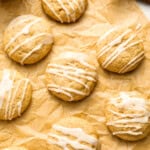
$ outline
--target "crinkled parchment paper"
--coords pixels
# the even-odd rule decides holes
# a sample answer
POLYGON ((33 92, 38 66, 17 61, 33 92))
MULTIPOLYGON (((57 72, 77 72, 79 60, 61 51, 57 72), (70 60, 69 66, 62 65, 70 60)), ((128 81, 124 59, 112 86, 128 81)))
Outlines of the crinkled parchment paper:
POLYGON ((51 20, 44 14, 41 5, 40 0, 0 0, 0 69, 7 68, 16 69, 27 77, 31 79, 33 87, 33 93, 32 102, 28 110, 19 118, 10 122, 2 121, 0 123, 0 149, 13 145, 19 145, 27 147, 30 150, 49 150, 46 136, 50 130, 51 126, 61 118, 67 116, 74 115, 82 117, 90 121, 97 130, 100 135, 99 141, 100 141, 102 150, 146 150, 150 149, 150 136, 142 141, 132 143, 123 141, 111 135, 105 126, 104 107, 107 95, 106 90, 133 90, 135 89, 148 95, 150 94, 150 26, 145 16, 144 16, 134 0, 88 0, 89 4, 85 15, 76 23, 67 25, 63 25, 51 20), (73 51, 84 51, 90 55, 96 55, 96 48, 95 44, 98 38, 106 31, 113 26, 120 25, 128 26, 134 29, 141 23, 141 29, 138 35, 144 40, 146 58, 137 70, 125 75, 118 75, 107 72, 98 67, 99 79, 97 86, 91 96, 81 102, 71 103, 64 102, 52 96, 47 90, 44 83, 44 72, 49 61, 56 57, 60 53, 68 50, 73 51), (2 41, 3 33, 5 28, 11 20, 19 15, 23 15, 24 14, 33 14, 47 19, 51 27, 55 39, 55 43, 52 50, 47 57, 37 64, 29 66, 22 66, 10 60, 3 51, 2 41))

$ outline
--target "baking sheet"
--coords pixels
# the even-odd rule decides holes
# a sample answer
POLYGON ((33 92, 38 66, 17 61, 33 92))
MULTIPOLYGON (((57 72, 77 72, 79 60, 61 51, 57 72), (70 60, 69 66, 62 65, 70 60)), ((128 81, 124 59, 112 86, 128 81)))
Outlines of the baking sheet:
POLYGON ((0 16, 1 20, 0 27, 0 69, 8 68, 15 69, 23 74, 32 81, 33 91, 32 102, 28 110, 18 119, 11 121, 0 121, 0 149, 4 148, 11 145, 19 145, 27 147, 30 150, 49 150, 49 145, 47 142, 47 136, 53 123, 57 122, 60 118, 72 115, 78 116, 90 121, 96 129, 100 136, 99 141, 101 144, 101 150, 146 150, 150 149, 150 135, 148 138, 141 141, 132 143, 123 141, 111 135, 105 126, 104 107, 107 96, 107 91, 112 90, 138 90, 146 95, 150 94, 150 49, 150 26, 148 20, 144 15, 134 0, 88 0, 89 4, 86 12, 82 18, 77 23, 66 25, 60 24, 53 21, 43 13, 41 6, 40 0, 0 0, 0 16), (121 24, 135 29, 137 24, 141 25, 142 29, 138 36, 140 36, 144 41, 145 52, 146 58, 139 68, 133 72, 125 75, 118 75, 107 72, 98 67, 99 81, 92 95, 81 102, 71 103, 64 102, 52 96, 47 90, 44 83, 45 79, 44 73, 48 62, 56 57, 60 53, 68 50, 73 51, 83 51, 96 57, 96 48, 95 44, 98 38, 106 31, 113 26, 121 24), (19 15, 23 15, 24 14, 31 14, 45 18, 49 23, 52 29, 55 39, 55 44, 53 49, 45 59, 34 65, 26 66, 22 66, 10 60, 3 51, 2 39, 4 30, 11 20, 19 15))

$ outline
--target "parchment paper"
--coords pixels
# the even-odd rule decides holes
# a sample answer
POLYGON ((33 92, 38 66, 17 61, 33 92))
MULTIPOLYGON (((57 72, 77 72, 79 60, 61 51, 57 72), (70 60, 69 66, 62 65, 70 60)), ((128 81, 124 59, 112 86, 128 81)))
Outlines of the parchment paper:
POLYGON ((99 141, 101 144, 101 150, 146 150, 150 149, 150 137, 138 142, 126 142, 118 139, 110 134, 105 125, 104 108, 105 102, 107 98, 107 91, 112 90, 138 90, 146 95, 150 95, 150 26, 148 21, 139 8, 134 0, 88 0, 89 4, 86 12, 82 18, 77 23, 66 25, 59 24, 47 17, 42 11, 40 0, 0 0, 0 69, 8 68, 15 69, 31 79, 33 87, 33 91, 32 102, 28 110, 19 118, 15 120, 6 122, 7 121, 0 121, 0 150, 8 146, 17 145, 25 146, 30 150, 49 150, 49 145, 47 142, 46 137, 53 123, 57 122, 60 118, 72 115, 75 115, 81 117, 90 121, 96 129, 100 136, 99 141), (106 31, 113 26, 120 25, 128 26, 134 29, 137 24, 141 24, 142 28, 138 35, 144 40, 144 43, 146 58, 137 70, 125 75, 118 75, 107 72, 98 67, 99 81, 92 95, 81 102, 71 103, 64 102, 52 96, 47 90, 44 83, 45 79, 44 72, 49 61, 56 57, 60 53, 68 50, 73 51, 84 51, 90 55, 96 56, 96 48, 95 44, 98 38, 106 31), (55 40, 55 43, 52 50, 47 57, 37 64, 28 66, 22 66, 10 60, 3 51, 2 39, 4 30, 11 20, 19 15, 23 15, 24 14, 33 14, 45 18, 51 26, 55 40))

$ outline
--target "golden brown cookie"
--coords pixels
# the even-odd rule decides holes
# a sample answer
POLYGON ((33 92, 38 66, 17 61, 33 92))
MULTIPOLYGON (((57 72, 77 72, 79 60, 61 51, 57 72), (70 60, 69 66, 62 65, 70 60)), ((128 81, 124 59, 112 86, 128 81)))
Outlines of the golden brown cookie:
POLYGON ((14 146, 16 147, 11 147, 3 149, 1 150, 28 150, 26 148, 22 147, 18 147, 14 146))
POLYGON ((42 4, 45 12, 47 14, 53 19, 59 22, 64 23, 69 23, 77 21, 83 14, 84 13, 87 6, 87 0, 42 0, 42 4))
POLYGON ((53 150, 96 150, 98 141, 98 138, 95 130, 90 124, 90 123, 85 120, 75 117, 69 117, 61 120, 57 123, 53 125, 51 130, 49 134, 49 143, 51 144, 50 149, 53 150))
POLYGON ((105 69, 112 72, 120 73, 120 74, 132 71, 133 70, 138 67, 141 62, 144 58, 144 52, 143 41, 137 37, 137 35, 133 30, 129 29, 120 28, 114 27, 116 28, 113 28, 104 34, 99 40, 97 44, 98 49, 97 52, 97 56, 99 64, 105 69))
POLYGON ((106 111, 105 111, 107 123, 107 127, 109 128, 113 135, 115 135, 120 138, 129 141, 136 141, 144 138, 149 134, 150 128, 150 109, 149 100, 139 93, 135 91, 131 91, 133 92, 125 92, 115 93, 109 100, 106 106, 106 111))
POLYGON ((20 16, 15 19, 9 24, 4 33, 4 48, 9 57, 15 61, 21 64, 31 64, 35 63, 39 61, 46 56, 51 49, 52 48, 53 38, 52 36, 50 27, 48 23, 43 19, 42 18, 31 15, 22 15, 24 16, 20 16))
POLYGON ((22 113, 26 110, 30 103, 32 94, 32 88, 30 83, 29 80, 21 76, 18 72, 11 70, 4 69, 3 71, 0 71, 0 120, 11 120, 17 117, 21 116, 22 113))
POLYGON ((96 84, 97 80, 97 73, 96 69, 97 69, 96 65, 93 60, 93 57, 91 57, 84 53, 72 52, 65 52, 61 54, 52 62, 50 63, 49 64, 46 71, 46 80, 47 86, 50 92, 57 97, 65 101, 76 101, 81 100, 90 95, 96 84))

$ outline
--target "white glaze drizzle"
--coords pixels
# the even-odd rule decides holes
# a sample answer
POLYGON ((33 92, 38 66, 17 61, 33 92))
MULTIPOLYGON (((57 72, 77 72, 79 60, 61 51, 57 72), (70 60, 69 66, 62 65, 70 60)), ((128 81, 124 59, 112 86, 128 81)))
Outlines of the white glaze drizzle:
POLYGON ((126 41, 119 45, 113 53, 104 61, 102 65, 104 66, 102 67, 106 67, 105 68, 109 66, 120 54, 128 48, 130 47, 127 46, 130 41, 134 38, 135 38, 136 35, 132 35, 131 37, 126 40, 126 41))
POLYGON ((49 43, 47 41, 45 38, 45 37, 44 38, 46 42, 43 41, 44 44, 49 44, 53 42, 52 41, 52 39, 51 41, 52 37, 51 34, 45 33, 41 33, 36 35, 35 35, 29 38, 28 38, 18 45, 11 50, 9 54, 10 56, 14 54, 20 47, 31 42, 32 42, 38 38, 42 36, 45 36, 48 38, 49 38, 49 43))
POLYGON ((75 4, 74 6, 72 2, 69 1, 71 0, 67 0, 67 2, 72 10, 73 10, 73 12, 72 17, 73 15, 73 19, 74 23, 76 19, 75 12, 75 6, 74 8, 75 4))
POLYGON ((130 68, 133 68, 131 67, 138 63, 142 60, 144 59, 144 51, 140 53, 132 59, 123 67, 121 69, 119 72, 119 73, 123 73, 127 71, 128 70, 130 70, 130 68))
POLYGON ((25 81, 24 90, 23 88, 22 96, 20 100, 17 104, 18 108, 18 116, 22 115, 21 114, 22 108, 22 104, 23 104, 26 93, 29 82, 29 80, 27 79, 22 80, 25 81))
POLYGON ((85 87, 85 89, 89 90, 89 86, 88 86, 81 80, 75 77, 71 77, 73 76, 69 75, 69 72, 65 72, 64 70, 64 72, 60 70, 56 69, 52 69, 52 68, 48 70, 47 69, 47 73, 59 76, 65 78, 69 79, 70 80, 74 81, 80 84, 85 87))
POLYGON ((63 9, 65 12, 68 22, 72 21, 70 19, 70 13, 67 7, 66 8, 62 0, 57 0, 57 1, 63 9))
POLYGON ((57 93, 62 93, 70 98, 70 101, 73 101, 73 97, 71 93, 68 92, 63 89, 58 88, 51 86, 53 87, 49 86, 49 90, 53 91, 57 93))
MULTIPOLYGON (((40 20, 41 22, 41 18, 38 18, 29 23, 19 32, 9 41, 5 48, 6 51, 14 41, 20 36, 24 34, 28 34, 31 26, 39 22, 40 20)), ((9 55, 10 55, 10 54, 9 53, 9 55)))
MULTIPOLYGON (((11 103, 11 98, 13 90, 14 80, 15 80, 16 72, 13 72, 12 79, 12 88, 9 90, 7 99, 6 100, 5 113, 5 119, 8 119, 9 108, 11 103)), ((8 71, 9 73, 9 77, 10 75, 10 71, 8 71)))
MULTIPOLYGON (((119 36, 112 41, 107 45, 102 48, 99 53, 98 58, 100 58, 102 56, 110 50, 111 50, 111 48, 117 44, 119 44, 124 36, 125 36, 131 32, 131 30, 128 30, 124 32, 119 36)), ((105 34, 108 35, 103 37, 105 38, 109 35, 117 29, 111 29, 113 30, 109 30, 111 31, 105 34)), ((103 38, 102 40, 104 40, 103 38)))
POLYGON ((5 69, 4 71, 3 69, 3 75, 2 79, 0 83, 0 109, 1 109, 3 105, 6 92, 8 92, 12 89, 13 85, 13 82, 10 78, 10 74, 9 70, 5 69))
POLYGON ((61 54, 58 58, 69 59, 78 61, 80 63, 86 67, 87 67, 93 70, 96 70, 96 67, 94 65, 90 65, 86 60, 87 60, 88 55, 84 54, 85 53, 75 52, 65 52, 61 54))
POLYGON ((97 43, 97 44, 101 44, 101 42, 107 38, 110 34, 117 30, 117 28, 115 27, 111 29, 104 33, 104 35, 100 37, 97 43))
POLYGON ((85 6, 83 2, 84 2, 84 0, 80 0, 78 1, 80 6, 81 6, 82 10, 86 9, 85 8, 85 6))
POLYGON ((84 79, 90 81, 96 82, 96 75, 95 73, 95 77, 90 75, 90 74, 94 75, 94 72, 88 72, 84 70, 79 68, 79 70, 77 67, 69 66, 54 64, 50 64, 49 67, 51 68, 47 69, 47 73, 48 73, 60 76, 66 78, 70 80, 72 80, 82 85, 88 90, 89 90, 89 86, 82 81, 82 79, 84 79))
POLYGON ((59 19, 62 24, 63 22, 63 20, 60 14, 56 12, 56 11, 52 5, 51 7, 51 3, 50 3, 46 0, 42 0, 47 6, 50 10, 55 16, 56 18, 57 16, 58 21, 59 19))
POLYGON ((63 90, 69 93, 69 92, 72 93, 80 95, 85 96, 88 94, 81 91, 71 88, 64 87, 54 84, 49 84, 48 87, 50 89, 55 89, 63 91, 61 90, 63 90))
POLYGON ((34 17, 36 16, 30 15, 22 15, 24 16, 20 16, 13 20, 8 26, 8 28, 13 28, 14 26, 21 25, 26 22, 31 21, 36 18, 34 17))
POLYGON ((47 69, 46 72, 50 74, 59 76, 65 78, 66 78, 79 84, 83 86, 86 90, 86 92, 82 92, 78 90, 75 89, 62 86, 60 87, 59 85, 55 84, 49 84, 48 86, 49 90, 59 93, 62 93, 70 98, 70 102, 71 101, 73 100, 73 96, 72 94, 82 95, 85 96, 89 95, 90 91, 90 89, 89 85, 84 82, 83 80, 89 81, 96 82, 97 78, 96 73, 96 67, 93 66, 86 62, 86 58, 87 56, 82 53, 68 52, 66 52, 59 56, 60 60, 61 58, 66 59, 73 60, 77 61, 86 67, 90 68, 91 70, 89 72, 81 68, 79 68, 70 63, 69 62, 67 67, 67 65, 53 64, 49 64, 47 69))
POLYGON ((16 95, 20 87, 22 80, 19 80, 19 81, 16 88, 15 87, 15 91, 14 91, 12 99, 10 105, 8 113, 8 117, 11 121, 11 118, 14 114, 16 109, 16 105, 15 107, 12 107, 12 105, 16 97, 16 95))
POLYGON ((129 131, 117 131, 119 132, 115 131, 117 132, 113 132, 113 135, 126 134, 138 136, 136 135, 142 135, 143 133, 139 131, 140 132, 136 131, 137 132, 129 131))
POLYGON ((50 143, 55 144, 61 147, 65 150, 69 150, 69 148, 67 148, 67 145, 69 145, 74 148, 77 149, 89 150, 93 150, 94 148, 89 147, 92 146, 96 146, 97 142, 97 139, 94 137, 86 133, 80 128, 69 128, 58 125, 54 125, 53 127, 55 130, 60 132, 64 134, 63 136, 50 133, 49 136, 50 136, 56 139, 57 140, 51 140, 50 143), (64 135, 69 135, 75 137, 76 139, 77 140, 73 140, 69 139, 67 136, 64 135), (80 143, 83 142, 90 144, 90 146, 80 143))
POLYGON ((23 65, 26 59, 27 59, 34 53, 40 50, 41 50, 42 46, 44 45, 40 43, 41 44, 37 45, 29 52, 21 59, 21 64, 23 65))
POLYGON ((142 128, 142 126, 140 125, 149 123, 149 118, 150 114, 148 110, 146 105, 147 105, 146 101, 142 98, 137 98, 133 92, 132 93, 120 92, 120 96, 119 97, 110 99, 110 104, 114 105, 114 106, 119 108, 121 109, 125 109, 138 111, 138 113, 130 114, 125 114, 118 112, 113 111, 115 110, 107 110, 110 111, 113 115, 117 116, 114 119, 114 120, 107 122, 108 127, 109 126, 112 126, 120 128, 126 128, 129 130, 123 131, 114 131, 113 133, 114 135, 121 134, 139 135, 143 133, 138 130, 142 128), (131 129, 128 129, 129 128, 131 129))
POLYGON ((72 0, 72 4, 73 2, 75 6, 76 5, 81 14, 82 11, 82 8, 81 8, 79 3, 75 0, 72 0))

